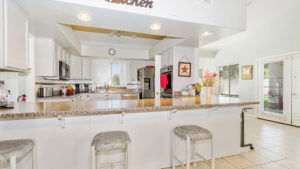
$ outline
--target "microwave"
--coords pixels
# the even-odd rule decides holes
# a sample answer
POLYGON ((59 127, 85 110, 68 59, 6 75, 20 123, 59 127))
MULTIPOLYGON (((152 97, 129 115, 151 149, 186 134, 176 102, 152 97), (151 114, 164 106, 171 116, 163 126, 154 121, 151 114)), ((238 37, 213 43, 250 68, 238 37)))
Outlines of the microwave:
POLYGON ((70 69, 69 65, 62 61, 59 61, 59 78, 64 80, 68 80, 70 77, 70 69))

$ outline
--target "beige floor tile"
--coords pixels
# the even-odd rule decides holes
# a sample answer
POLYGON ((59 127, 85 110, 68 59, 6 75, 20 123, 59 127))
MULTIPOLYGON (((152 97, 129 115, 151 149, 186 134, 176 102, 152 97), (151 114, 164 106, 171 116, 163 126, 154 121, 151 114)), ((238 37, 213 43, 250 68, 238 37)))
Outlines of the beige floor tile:
POLYGON ((285 167, 280 165, 280 164, 274 162, 272 163, 265 164, 260 166, 262 169, 288 169, 285 167))
POLYGON ((294 156, 288 157, 288 159, 293 161, 297 163, 300 163, 300 156, 298 155, 299 156, 294 156))
POLYGON ((273 161, 269 159, 267 159, 267 158, 263 156, 259 153, 255 151, 253 152, 245 153, 241 154, 241 157, 254 164, 259 165, 269 163, 273 161))
POLYGON ((300 169, 300 163, 298 163, 290 159, 286 159, 284 160, 276 161, 276 163, 280 164, 280 165, 290 169, 300 169))
POLYGON ((228 162, 222 158, 220 159, 215 160, 215 169, 239 169, 235 167, 228 162))
POLYGON ((276 161, 281 160, 287 158, 285 157, 284 156, 279 154, 266 149, 262 150, 255 151, 257 152, 257 153, 266 158, 272 161, 276 161))
POLYGON ((255 166, 255 164, 250 162, 247 160, 243 158, 239 155, 235 155, 237 156, 232 156, 224 158, 224 160, 228 161, 230 164, 239 169, 241 169, 255 166))
POLYGON ((256 166, 247 168, 245 169, 263 169, 263 168, 259 166, 256 166))

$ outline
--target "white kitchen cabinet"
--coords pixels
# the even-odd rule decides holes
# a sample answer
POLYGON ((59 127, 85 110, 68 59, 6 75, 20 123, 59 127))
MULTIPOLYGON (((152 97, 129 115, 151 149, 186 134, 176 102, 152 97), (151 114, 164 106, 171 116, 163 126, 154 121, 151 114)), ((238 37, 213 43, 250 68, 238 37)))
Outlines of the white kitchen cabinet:
POLYGON ((14 1, 10 0, 0 0, 0 52, 1 50, 0 57, 0 68, 4 69, 21 70, 21 71, 29 69, 28 62, 29 64, 28 57, 28 38, 29 40, 28 31, 28 18, 25 11, 14 1))
POLYGON ((167 50, 161 54, 161 64, 164 68, 164 66, 168 66, 173 65, 173 48, 171 48, 167 50))
POLYGON ((59 46, 53 39, 43 38, 37 38, 35 43, 36 67, 36 76, 50 77, 54 77, 59 76, 59 64, 60 50, 59 46))
POLYGON ((65 62, 65 63, 70 65, 71 60, 70 59, 71 55, 66 49, 62 48, 60 60, 61 61, 65 62))
POLYGON ((70 78, 73 79, 81 79, 82 77, 82 61, 81 56, 71 55, 70 58, 70 78))
POLYGON ((92 59, 88 57, 82 57, 82 79, 84 80, 88 80, 92 79, 92 59))

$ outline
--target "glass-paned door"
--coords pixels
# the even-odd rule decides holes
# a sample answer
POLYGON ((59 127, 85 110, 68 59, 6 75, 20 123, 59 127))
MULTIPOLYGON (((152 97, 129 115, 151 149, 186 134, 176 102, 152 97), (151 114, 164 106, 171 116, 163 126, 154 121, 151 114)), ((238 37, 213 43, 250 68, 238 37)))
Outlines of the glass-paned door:
POLYGON ((284 72, 283 67, 284 63, 283 61, 279 61, 279 62, 268 63, 264 64, 264 81, 263 79, 264 87, 263 91, 264 93, 264 111, 266 112, 278 114, 282 115, 283 113, 283 74, 284 72))
POLYGON ((290 124, 291 122, 291 62, 291 57, 281 57, 262 59, 258 59, 258 97, 260 102, 258 116, 260 118, 290 124))
POLYGON ((300 54, 299 54, 292 56, 292 124, 296 126, 300 126, 300 65, 300 54))

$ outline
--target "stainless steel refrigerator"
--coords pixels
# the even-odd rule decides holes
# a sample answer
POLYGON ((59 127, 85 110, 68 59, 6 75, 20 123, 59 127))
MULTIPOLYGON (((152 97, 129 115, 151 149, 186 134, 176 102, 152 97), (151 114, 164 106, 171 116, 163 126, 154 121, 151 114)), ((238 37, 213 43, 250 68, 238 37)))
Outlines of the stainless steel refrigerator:
POLYGON ((140 80, 142 81, 142 94, 141 98, 145 99, 146 98, 154 98, 155 96, 155 68, 143 68, 140 70, 141 74, 140 80))

